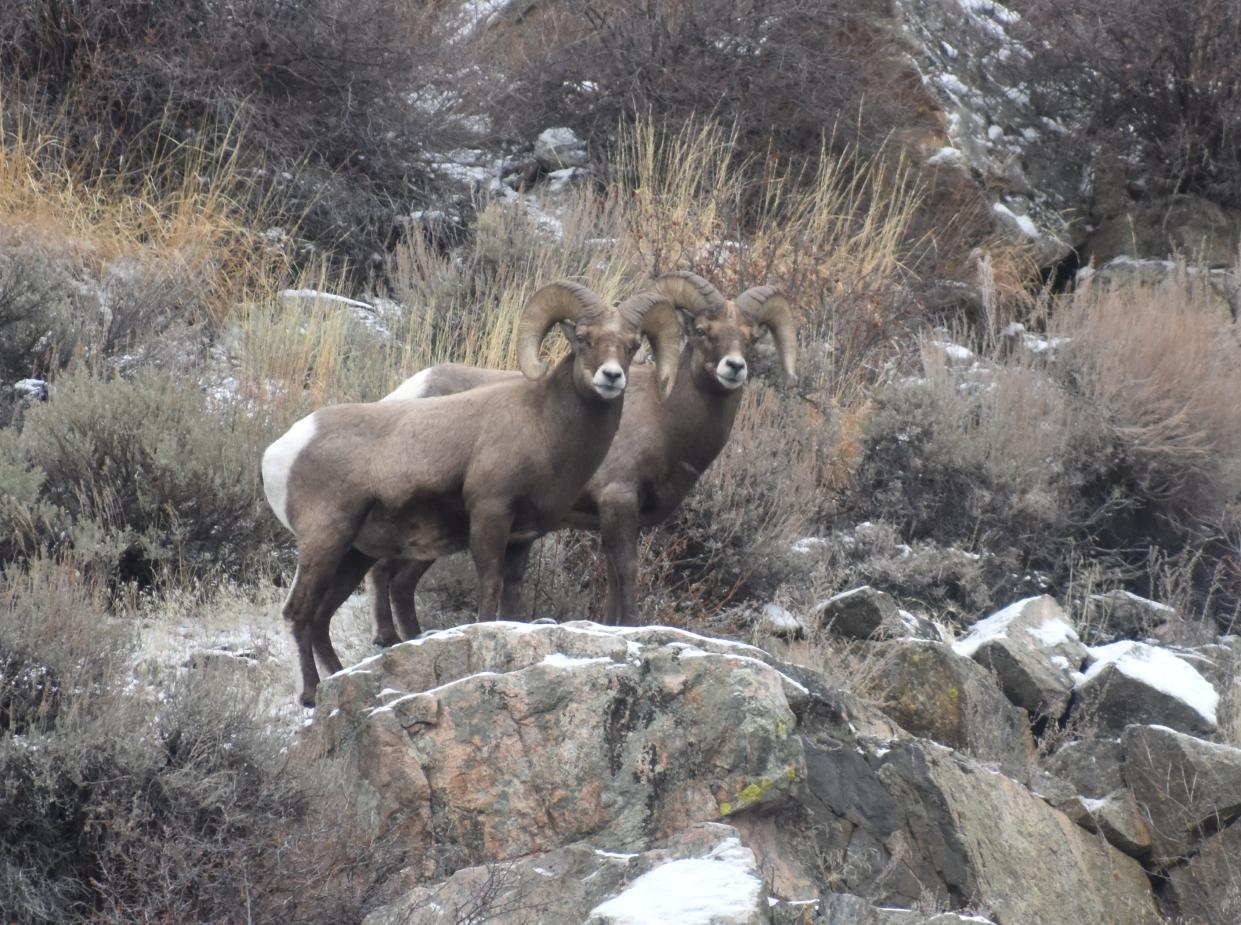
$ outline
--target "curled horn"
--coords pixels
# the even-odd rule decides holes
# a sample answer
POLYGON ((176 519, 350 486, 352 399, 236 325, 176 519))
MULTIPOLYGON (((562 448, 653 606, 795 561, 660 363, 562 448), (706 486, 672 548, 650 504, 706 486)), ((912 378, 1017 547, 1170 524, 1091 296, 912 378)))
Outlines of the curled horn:
POLYGON ((680 351, 680 341, 681 329, 675 313, 675 301, 659 291, 648 291, 629 297, 616 308, 623 320, 639 328, 650 342, 655 359, 660 400, 667 399, 675 382, 680 351))
POLYGON ((784 295, 773 286, 757 286, 746 291, 736 298, 735 304, 750 321, 767 327, 772 333, 786 377, 791 382, 796 380, 795 364, 797 347, 796 340, 796 326, 790 305, 784 295))
POLYGON ((714 315, 724 313, 727 301, 717 288, 702 277, 686 271, 676 271, 660 275, 654 282, 654 287, 672 302, 675 307, 696 316, 703 313, 714 315))
POLYGON ((593 291, 576 282, 561 280, 543 286, 530 298, 517 322, 516 333, 518 366, 529 379, 541 379, 547 372, 547 365, 539 359, 540 345, 554 324, 564 320, 576 321, 592 319, 610 311, 604 302, 593 291))

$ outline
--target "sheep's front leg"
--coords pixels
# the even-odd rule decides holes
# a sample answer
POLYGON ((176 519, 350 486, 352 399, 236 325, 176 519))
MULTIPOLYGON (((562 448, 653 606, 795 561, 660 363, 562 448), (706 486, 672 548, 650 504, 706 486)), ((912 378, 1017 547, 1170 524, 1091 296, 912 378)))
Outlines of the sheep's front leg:
POLYGON ((403 563, 392 577, 390 592, 393 607, 403 638, 407 640, 416 638, 422 632, 416 614, 416 588, 421 578, 437 560, 411 560, 403 563))
POLYGON ((521 619, 520 606, 521 585, 527 565, 532 542, 509 544, 505 552, 503 583, 499 616, 511 619, 521 619))
POLYGON ((505 553, 512 522, 512 513, 506 508, 488 506, 470 511, 470 551, 479 579, 479 600, 478 621, 495 619, 499 611, 504 582, 505 553))
POLYGON ((601 545, 607 562, 608 583, 604 622, 611 625, 633 625, 636 621, 636 611, 639 519, 636 504, 626 497, 601 499, 599 508, 601 545))
POLYGON ((383 559, 378 561, 371 571, 373 616, 376 630, 372 643, 384 648, 394 645, 400 641, 393 622, 391 599, 391 584, 394 574, 405 564, 398 560, 390 559, 383 559))

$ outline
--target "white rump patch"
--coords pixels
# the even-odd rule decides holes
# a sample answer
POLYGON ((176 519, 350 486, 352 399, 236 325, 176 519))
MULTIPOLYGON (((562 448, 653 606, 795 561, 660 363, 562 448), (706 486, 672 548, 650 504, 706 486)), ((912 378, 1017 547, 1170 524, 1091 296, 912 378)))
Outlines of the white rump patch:
POLYGON ((381 401, 413 399, 425 397, 428 389, 433 366, 422 370, 406 380, 393 391, 384 397, 381 401))
POLYGON ((288 480, 291 469, 296 459, 317 433, 317 424, 313 413, 294 424, 285 434, 269 446, 263 455, 261 467, 264 491, 270 506, 280 521, 293 532, 288 513, 288 480))

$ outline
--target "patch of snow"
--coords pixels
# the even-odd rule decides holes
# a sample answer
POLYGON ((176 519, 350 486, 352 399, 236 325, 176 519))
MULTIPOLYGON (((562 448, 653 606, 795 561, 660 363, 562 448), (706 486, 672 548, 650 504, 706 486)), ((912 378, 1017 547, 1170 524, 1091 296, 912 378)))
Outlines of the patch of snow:
POLYGON ((947 42, 940 39, 939 44, 940 48, 943 53, 948 59, 953 60, 957 59, 959 55, 957 49, 947 42))
POLYGON ((993 210, 1002 220, 1018 229, 1028 237, 1035 239, 1041 238, 1042 234, 1032 220, 1026 215, 1018 215, 1001 203, 997 202, 993 206, 993 210))
POLYGON ((1166 604, 1142 597, 1126 590, 1120 592, 1124 597, 1149 609, 1168 614, 1175 615, 1176 611, 1174 607, 1166 604))
POLYGON ((1067 641, 1078 641, 1078 636, 1070 625, 1061 619, 1051 619, 1035 627, 1027 627, 1026 632, 1033 637, 1041 646, 1049 648, 1059 645, 1067 641))
POLYGON ((1087 811, 1093 814, 1097 812, 1107 804, 1108 798, 1090 798, 1079 795, 1078 800, 1087 811))
MULTIPOLYGON (((969 634, 953 646, 954 652, 971 658, 985 642, 1008 635, 1010 626, 1026 606, 1038 598, 1030 597, 1014 602, 996 613, 974 624, 969 634)), ((1071 626, 1058 618, 1046 621, 1038 627, 1027 628, 1027 632, 1041 645, 1049 647, 1078 638, 1071 626)))
POLYGON ((637 879, 617 896, 595 907, 588 916, 613 925, 713 925, 749 921, 762 895, 762 881, 754 871, 754 855, 735 838, 728 838, 703 858, 677 860, 659 866, 637 879))
POLYGON ((964 364, 972 362, 976 359, 973 351, 961 345, 946 341, 935 340, 930 343, 942 352, 950 361, 964 364))
POLYGON ((987 136, 990 141, 998 141, 1004 137, 1004 131, 999 125, 993 124, 987 129, 987 136))
POLYGON ((595 849, 595 854, 602 857, 627 861, 632 859, 638 857, 638 853, 624 853, 612 852, 600 849, 595 849))
POLYGON ((562 653, 552 653, 545 656, 540 663, 547 666, 566 669, 601 663, 611 663, 612 659, 606 656, 596 657, 575 657, 566 655, 562 653))
POLYGON ((828 545, 828 540, 820 537, 806 537, 798 540, 791 544, 790 549, 794 552, 801 554, 808 554, 816 550, 828 545))
POLYGON ((965 155, 958 149, 951 146, 945 146, 938 150, 928 158, 926 163, 931 166, 939 166, 954 167, 961 166, 965 161, 965 155))
POLYGON ((1092 662, 1077 682, 1078 687, 1097 675, 1110 664, 1129 677, 1181 701, 1193 709, 1211 725, 1216 725, 1219 696, 1214 687, 1186 661, 1163 649, 1140 642, 1126 640, 1089 649, 1092 662))
POLYGON ((973 92, 969 87, 953 74, 945 72, 934 76, 935 82, 946 92, 953 96, 958 98, 971 96, 973 92))
POLYGON ((48 383, 44 380, 31 378, 25 378, 14 383, 13 390, 18 393, 34 398, 41 399, 47 396, 48 383))

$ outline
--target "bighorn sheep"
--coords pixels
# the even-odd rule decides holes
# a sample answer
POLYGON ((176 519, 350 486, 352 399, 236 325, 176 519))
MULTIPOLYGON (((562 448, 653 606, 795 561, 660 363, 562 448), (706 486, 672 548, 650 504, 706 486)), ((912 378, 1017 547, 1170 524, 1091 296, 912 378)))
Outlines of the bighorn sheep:
MULTIPOLYGON (((771 330, 786 377, 795 380, 796 328, 787 299, 771 285, 751 288, 730 302, 708 281, 692 273, 676 272, 659 276, 653 286, 677 308, 687 338, 670 396, 661 402, 648 369, 635 367, 617 435, 607 456, 567 515, 563 525, 600 531, 607 570, 606 623, 632 623, 635 617, 639 527, 657 524, 673 513, 728 440, 748 374, 747 351, 765 330, 771 330)), ((435 559, 381 562, 373 571, 376 642, 384 646, 400 641, 392 620, 393 607, 403 635, 408 639, 420 633, 413 596, 417 583, 435 559)), ((448 364, 427 368, 404 382, 388 399, 416 399, 449 394, 512 379, 517 373, 448 364)), ((508 550, 504 572, 504 610, 511 615, 517 611, 519 585, 530 543, 517 540, 508 550)))
POLYGON ((561 524, 584 485, 605 457, 620 421, 629 364, 645 333, 652 343, 661 389, 671 390, 680 336, 667 298, 653 291, 633 296, 613 310, 588 289, 573 282, 555 282, 535 292, 519 319, 516 338, 521 376, 477 390, 431 400, 346 404, 324 408, 297 422, 263 454, 262 471, 265 493, 276 515, 297 536, 297 571, 283 610, 297 644, 303 683, 302 703, 312 705, 319 678, 315 655, 330 673, 342 669, 329 637, 330 618, 379 558, 409 557, 426 560, 469 548, 480 578, 479 620, 496 617, 504 576, 504 552, 509 543, 525 544, 561 524), (539 358, 540 344, 557 321, 566 328, 572 351, 550 371, 539 358))

